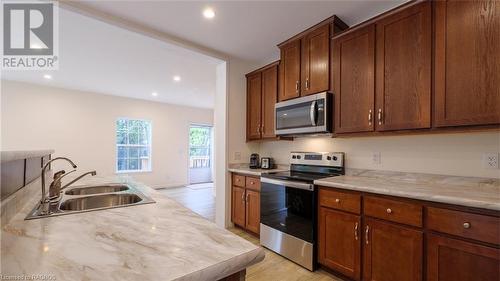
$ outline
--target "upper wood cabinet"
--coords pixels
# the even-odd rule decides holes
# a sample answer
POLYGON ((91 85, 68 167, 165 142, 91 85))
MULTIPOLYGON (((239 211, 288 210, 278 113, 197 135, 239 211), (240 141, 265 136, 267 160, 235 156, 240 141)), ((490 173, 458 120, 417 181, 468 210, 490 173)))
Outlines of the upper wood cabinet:
POLYGON ((282 101, 298 97, 300 96, 300 65, 301 47, 301 43, 300 39, 293 41, 288 43, 280 47, 281 54, 280 57, 280 74, 279 101, 282 101))
POLYGON ((330 67, 329 65, 330 61, 329 57, 330 49, 330 34, 331 24, 326 24, 307 34, 302 40, 301 73, 301 94, 302 96, 321 92, 329 90, 329 75, 330 67))
POLYGON ((275 138, 274 127, 275 118, 274 115, 274 106, 277 100, 278 82, 278 61, 246 75, 247 79, 247 141, 254 140, 259 140, 265 138, 275 138))
POLYGON ((258 72, 247 76, 247 139, 250 140, 261 139, 261 124, 262 102, 262 76, 261 72, 258 72))
POLYGON ((435 1, 435 59, 434 63, 435 73, 435 121, 435 125, 439 127, 446 126, 500 124, 500 1, 435 1))
POLYGON ((374 127, 375 69, 375 27, 370 25, 333 40, 333 62, 335 105, 335 133, 341 133, 373 131, 374 127))
POLYGON ((376 23, 376 112, 377 118, 376 127, 377 131, 431 128, 431 59, 432 47, 431 2, 425 2, 411 7, 391 16, 384 18, 376 23))
POLYGON ((337 17, 333 16, 286 41, 278 45, 280 49, 280 57, 281 61, 280 66, 279 93, 278 100, 282 101, 298 97, 317 93, 330 90, 330 39, 332 35, 349 27, 337 17))

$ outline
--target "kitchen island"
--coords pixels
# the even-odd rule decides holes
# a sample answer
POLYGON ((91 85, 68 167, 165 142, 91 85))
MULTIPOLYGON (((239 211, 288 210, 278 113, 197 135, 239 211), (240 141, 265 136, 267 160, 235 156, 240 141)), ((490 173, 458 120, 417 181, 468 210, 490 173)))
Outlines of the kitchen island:
POLYGON ((84 180, 80 184, 126 183, 134 186, 154 199, 156 203, 30 220, 23 220, 40 198, 34 198, 7 223, 3 225, 1 233, 1 273, 3 277, 40 275, 51 280, 218 280, 231 276, 242 276, 246 268, 264 259, 264 251, 260 248, 203 218, 169 198, 142 184, 135 182, 128 177, 100 178, 95 177, 84 180))

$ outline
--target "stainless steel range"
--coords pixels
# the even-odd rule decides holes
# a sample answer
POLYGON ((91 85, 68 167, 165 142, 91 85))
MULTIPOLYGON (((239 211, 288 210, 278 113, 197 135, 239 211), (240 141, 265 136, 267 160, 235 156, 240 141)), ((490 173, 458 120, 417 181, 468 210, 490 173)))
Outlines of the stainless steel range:
POLYGON ((290 156, 290 171, 265 174, 261 175, 261 214, 260 241, 261 245, 287 258, 312 271, 314 270, 316 265, 317 217, 317 188, 313 185, 314 180, 344 174, 344 153, 334 152, 292 152, 290 156))

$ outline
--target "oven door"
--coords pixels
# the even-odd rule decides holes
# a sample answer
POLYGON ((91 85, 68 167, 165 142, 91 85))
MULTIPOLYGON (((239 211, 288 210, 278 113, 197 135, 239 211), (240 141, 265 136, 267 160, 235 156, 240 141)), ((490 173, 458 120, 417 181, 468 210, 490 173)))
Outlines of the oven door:
POLYGON ((275 107, 276 126, 275 131, 277 135, 288 135, 310 133, 327 133, 329 130, 328 114, 329 102, 329 93, 324 93, 317 94, 282 102, 276 104, 275 107))
POLYGON ((280 180, 261 177, 261 224, 308 242, 314 243, 315 214, 316 210, 315 206, 316 194, 314 185, 305 183, 280 180))

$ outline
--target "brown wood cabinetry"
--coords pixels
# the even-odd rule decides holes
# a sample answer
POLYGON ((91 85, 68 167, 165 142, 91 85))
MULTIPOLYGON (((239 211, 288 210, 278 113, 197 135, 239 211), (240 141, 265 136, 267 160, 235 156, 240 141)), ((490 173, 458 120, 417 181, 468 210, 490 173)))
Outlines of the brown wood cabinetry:
POLYGON ((245 176, 236 174, 232 174, 232 184, 231 219, 233 223, 257 235, 260 233, 260 179, 256 177, 245 176))
POLYGON ((298 97, 300 96, 300 64, 301 44, 300 40, 296 40, 283 45, 280 49, 280 67, 279 76, 280 80, 279 95, 279 101, 282 101, 298 97))
POLYGON ((386 17, 376 23, 376 113, 377 117, 376 126, 377 131, 430 128, 431 124, 431 53, 432 47, 431 2, 425 2, 404 10, 394 15, 386 17))
POLYGON ((364 276, 363 280, 370 281, 380 280, 389 281, 422 281, 423 273, 423 232, 406 227, 372 219, 366 219, 364 227, 365 240, 364 251, 364 276))
POLYGON ((500 124, 500 1, 435 1, 435 58, 434 62, 435 80, 435 100, 434 109, 435 117, 434 122, 437 127, 448 126, 500 124))
POLYGON ((500 275, 500 213, 463 207, 388 196, 382 196, 369 193, 349 191, 326 187, 319 187, 318 202, 318 260, 320 264, 345 276, 351 280, 382 281, 497 281, 500 275))
POLYGON ((247 79, 247 141, 256 140, 275 137, 274 128, 274 106, 277 100, 278 82, 278 61, 246 75, 247 79))
POLYGON ((373 131, 374 127, 374 112, 375 82, 375 27, 371 25, 336 39, 333 42, 334 45, 333 50, 335 109, 335 132, 339 133, 360 132, 373 131))
POLYGON ((359 215, 350 214, 346 212, 338 211, 323 207, 319 207, 318 242, 318 259, 320 263, 343 274, 355 280, 360 280, 361 266, 361 220, 359 215))
POLYGON ((382 19, 372 24, 333 39, 333 58, 334 72, 333 79, 335 98, 335 133, 345 133, 426 128, 431 127, 431 59, 432 45, 431 2, 424 2, 382 19))
POLYGON ((427 241, 427 281, 493 281, 500 280, 500 249, 476 244, 445 237, 440 235, 430 234, 427 241))
POLYGON ((326 24, 306 34, 302 41, 301 72, 301 94, 302 96, 321 92, 329 90, 329 76, 330 62, 329 58, 330 46, 330 32, 331 24, 326 24))
POLYGON ((281 61, 280 65, 279 94, 278 100, 282 101, 298 97, 317 93, 330 90, 330 41, 331 35, 346 29, 348 26, 338 18, 333 16, 328 19, 320 23, 284 42, 278 45, 280 49, 280 57, 281 61))

